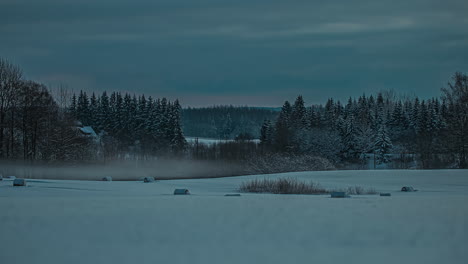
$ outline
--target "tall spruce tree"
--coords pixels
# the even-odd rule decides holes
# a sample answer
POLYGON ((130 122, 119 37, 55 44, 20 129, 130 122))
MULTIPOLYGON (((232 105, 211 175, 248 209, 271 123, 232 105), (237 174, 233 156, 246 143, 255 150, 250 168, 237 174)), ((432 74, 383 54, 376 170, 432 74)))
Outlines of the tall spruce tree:
POLYGON ((286 151, 290 149, 291 134, 290 127, 290 118, 292 110, 290 103, 287 101, 285 101, 275 125, 275 145, 278 151, 282 152, 286 151))
POLYGON ((393 146, 390 138, 388 134, 386 126, 382 123, 379 127, 374 141, 376 160, 377 164, 387 163, 389 161, 388 156, 389 153, 393 146))

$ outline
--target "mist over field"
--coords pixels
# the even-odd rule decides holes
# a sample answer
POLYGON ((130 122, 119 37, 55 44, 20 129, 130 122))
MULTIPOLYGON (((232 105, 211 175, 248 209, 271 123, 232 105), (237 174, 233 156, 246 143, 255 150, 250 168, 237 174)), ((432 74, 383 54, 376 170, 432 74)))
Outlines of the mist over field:
POLYGON ((235 164, 223 162, 205 161, 197 161, 177 159, 159 159, 161 160, 143 161, 116 161, 103 164, 60 165, 32 165, 21 162, 4 162, 0 163, 0 173, 3 177, 14 176, 17 178, 36 179, 84 180, 101 180, 105 177, 110 176, 112 180, 123 181, 128 181, 141 180, 145 177, 153 177, 157 179, 183 179, 206 178, 232 176, 245 174, 245 169, 242 168, 241 164, 235 164))

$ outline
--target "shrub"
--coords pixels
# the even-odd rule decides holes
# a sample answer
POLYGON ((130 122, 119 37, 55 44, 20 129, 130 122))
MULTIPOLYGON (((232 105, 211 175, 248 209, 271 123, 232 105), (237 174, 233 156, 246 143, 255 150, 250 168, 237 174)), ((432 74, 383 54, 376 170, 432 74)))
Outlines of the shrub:
POLYGON ((261 193, 286 194, 328 194, 332 192, 344 192, 348 195, 378 194, 373 188, 365 189, 360 186, 354 186, 344 189, 328 190, 320 186, 320 184, 310 181, 311 182, 300 181, 294 178, 287 178, 269 179, 263 178, 265 179, 256 179, 246 182, 241 183, 239 190, 242 192, 261 193))
POLYGON ((285 194, 325 194, 328 192, 318 184, 311 182, 303 182, 293 178, 281 178, 279 179, 265 179, 261 180, 257 179, 241 184, 240 191, 245 192, 262 193, 285 194))

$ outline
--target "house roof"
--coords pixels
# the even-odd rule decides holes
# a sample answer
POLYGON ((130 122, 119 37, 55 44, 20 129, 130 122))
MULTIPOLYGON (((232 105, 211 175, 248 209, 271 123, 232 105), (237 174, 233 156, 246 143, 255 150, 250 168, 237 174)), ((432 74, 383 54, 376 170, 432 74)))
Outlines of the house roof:
POLYGON ((79 128, 82 133, 86 135, 92 136, 93 137, 97 137, 97 135, 93 128, 89 126, 84 126, 79 128))

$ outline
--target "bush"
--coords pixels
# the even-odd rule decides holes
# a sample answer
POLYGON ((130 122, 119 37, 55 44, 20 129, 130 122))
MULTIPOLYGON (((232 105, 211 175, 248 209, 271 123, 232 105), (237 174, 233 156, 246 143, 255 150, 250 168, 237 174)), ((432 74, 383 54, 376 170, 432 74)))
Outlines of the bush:
POLYGON ((311 182, 308 183, 299 181, 297 179, 289 178, 282 178, 278 179, 265 179, 261 180, 257 179, 250 181, 246 183, 242 183, 240 187, 240 191, 245 192, 262 193, 285 194, 325 194, 328 192, 318 184, 311 182))
POLYGON ((277 179, 256 179, 246 182, 242 183, 239 189, 241 192, 262 193, 285 194, 328 194, 332 192, 344 192, 348 195, 378 194, 373 188, 365 189, 360 186, 355 186, 344 189, 331 190, 327 190, 319 185, 319 184, 311 181, 309 182, 300 181, 294 178, 279 178, 277 179))

